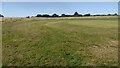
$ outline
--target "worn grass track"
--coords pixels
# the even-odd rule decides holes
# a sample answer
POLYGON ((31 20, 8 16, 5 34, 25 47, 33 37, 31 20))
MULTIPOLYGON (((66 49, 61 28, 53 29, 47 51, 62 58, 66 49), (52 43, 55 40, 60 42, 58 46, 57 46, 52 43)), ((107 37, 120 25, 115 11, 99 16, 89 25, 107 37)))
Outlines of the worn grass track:
POLYGON ((112 65, 118 65, 118 61, 117 63, 118 57, 118 26, 117 17, 109 17, 105 16, 107 17, 97 17, 69 18, 4 18, 3 21, 2 44, 3 42, 3 65, 6 66, 14 65, 19 66, 23 65, 32 66, 37 66, 46 65, 51 66, 55 65, 60 66, 60 65, 67 66, 65 65, 76 66, 87 66, 94 65, 98 66, 103 65, 109 66, 112 65))

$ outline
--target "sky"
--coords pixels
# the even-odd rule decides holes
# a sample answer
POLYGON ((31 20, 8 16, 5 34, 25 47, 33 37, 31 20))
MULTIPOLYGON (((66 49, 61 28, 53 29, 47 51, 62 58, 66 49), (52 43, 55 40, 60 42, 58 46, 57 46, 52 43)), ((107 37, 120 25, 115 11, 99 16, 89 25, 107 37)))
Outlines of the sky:
POLYGON ((30 16, 34 16, 38 14, 49 14, 51 15, 55 13, 60 15, 64 13, 65 14, 75 14, 73 13, 77 11, 80 14, 88 14, 86 13, 95 14, 108 14, 113 13, 111 14, 118 13, 118 2, 2 2, 2 13, 0 10, 0 14, 2 14, 7 17, 23 17, 30 16))
POLYGON ((0 0, 3 2, 118 2, 120 0, 0 0))

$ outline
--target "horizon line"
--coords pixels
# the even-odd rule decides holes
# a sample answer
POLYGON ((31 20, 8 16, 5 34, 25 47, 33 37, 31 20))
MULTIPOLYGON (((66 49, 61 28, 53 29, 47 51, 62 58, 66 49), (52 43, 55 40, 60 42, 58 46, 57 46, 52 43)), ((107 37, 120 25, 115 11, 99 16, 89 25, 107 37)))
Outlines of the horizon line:
MULTIPOLYGON (((6 16, 2 15, 5 17, 29 17, 27 16, 32 17, 36 17, 38 15, 33 15, 21 16, 6 16)), ((107 14, 90 14, 91 16, 98 15, 108 15, 109 14, 114 15, 116 13, 111 13, 113 14, 109 13, 107 14)), ((117 15, 120 15, 120 14, 117 13, 117 15)), ((83 17, 85 15, 84 13, 83 17)), ((44 15, 46 14, 41 14, 44 15)), ((49 15, 48 13, 47 15, 49 15)), ((50 16, 52 16, 51 14, 50 16)), ((60 14, 59 16, 61 16, 60 14)), ((89 14, 89 13, 88 12, 88 14, 89 14)), ((67 15, 68 15, 68 14, 67 13, 67 15)))
MULTIPOLYGON (((74 13, 73 14, 63 13, 62 14, 57 14, 57 13, 47 14, 47 13, 37 13, 36 15, 26 15, 26 16, 4 16, 4 14, 0 13, 1 15, 3 15, 4 17, 27 17, 30 16, 31 17, 33 16, 33 17, 39 14, 41 15, 50 15, 50 16, 54 14, 57 14, 57 15, 61 16, 62 14, 65 14, 65 15, 74 15, 74 13)), ((108 15, 108 14, 117 14, 117 15, 120 15, 118 13, 95 13, 95 14, 91 14, 91 13, 84 13, 84 14, 80 14, 80 15, 90 14, 90 15, 108 15)), ((78 14, 79 14, 79 13, 78 14)))

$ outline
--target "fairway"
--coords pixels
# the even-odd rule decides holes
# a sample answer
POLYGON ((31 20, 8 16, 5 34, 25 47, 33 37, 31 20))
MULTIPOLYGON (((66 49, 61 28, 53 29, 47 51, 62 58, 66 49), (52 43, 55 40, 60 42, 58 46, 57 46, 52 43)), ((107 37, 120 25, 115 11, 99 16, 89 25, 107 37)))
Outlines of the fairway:
POLYGON ((100 65, 104 66, 113 66, 118 65, 118 23, 117 16, 102 16, 94 17, 96 16, 91 16, 89 17, 68 17, 48 18, 34 18, 36 17, 30 18, 3 18, 2 27, 2 46, 3 56, 2 54, 3 62, 3 66, 40 66, 44 65, 49 66, 67 66, 65 65, 74 66, 89 66, 93 65, 100 66, 100 65))

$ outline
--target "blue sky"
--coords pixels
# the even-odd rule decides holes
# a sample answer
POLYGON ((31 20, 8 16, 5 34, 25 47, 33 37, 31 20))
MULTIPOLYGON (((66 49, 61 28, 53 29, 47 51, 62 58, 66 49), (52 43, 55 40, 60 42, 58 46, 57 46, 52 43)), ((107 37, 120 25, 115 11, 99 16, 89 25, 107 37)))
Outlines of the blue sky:
POLYGON ((88 14, 86 13, 95 14, 105 14, 114 13, 118 13, 118 3, 116 2, 3 2, 2 5, 2 12, 0 12, 2 14, 5 16, 10 17, 19 17, 30 16, 34 16, 38 14, 51 14, 56 13, 60 15, 63 13, 68 14, 74 14, 75 11, 76 13, 76 11, 81 14, 88 14))

